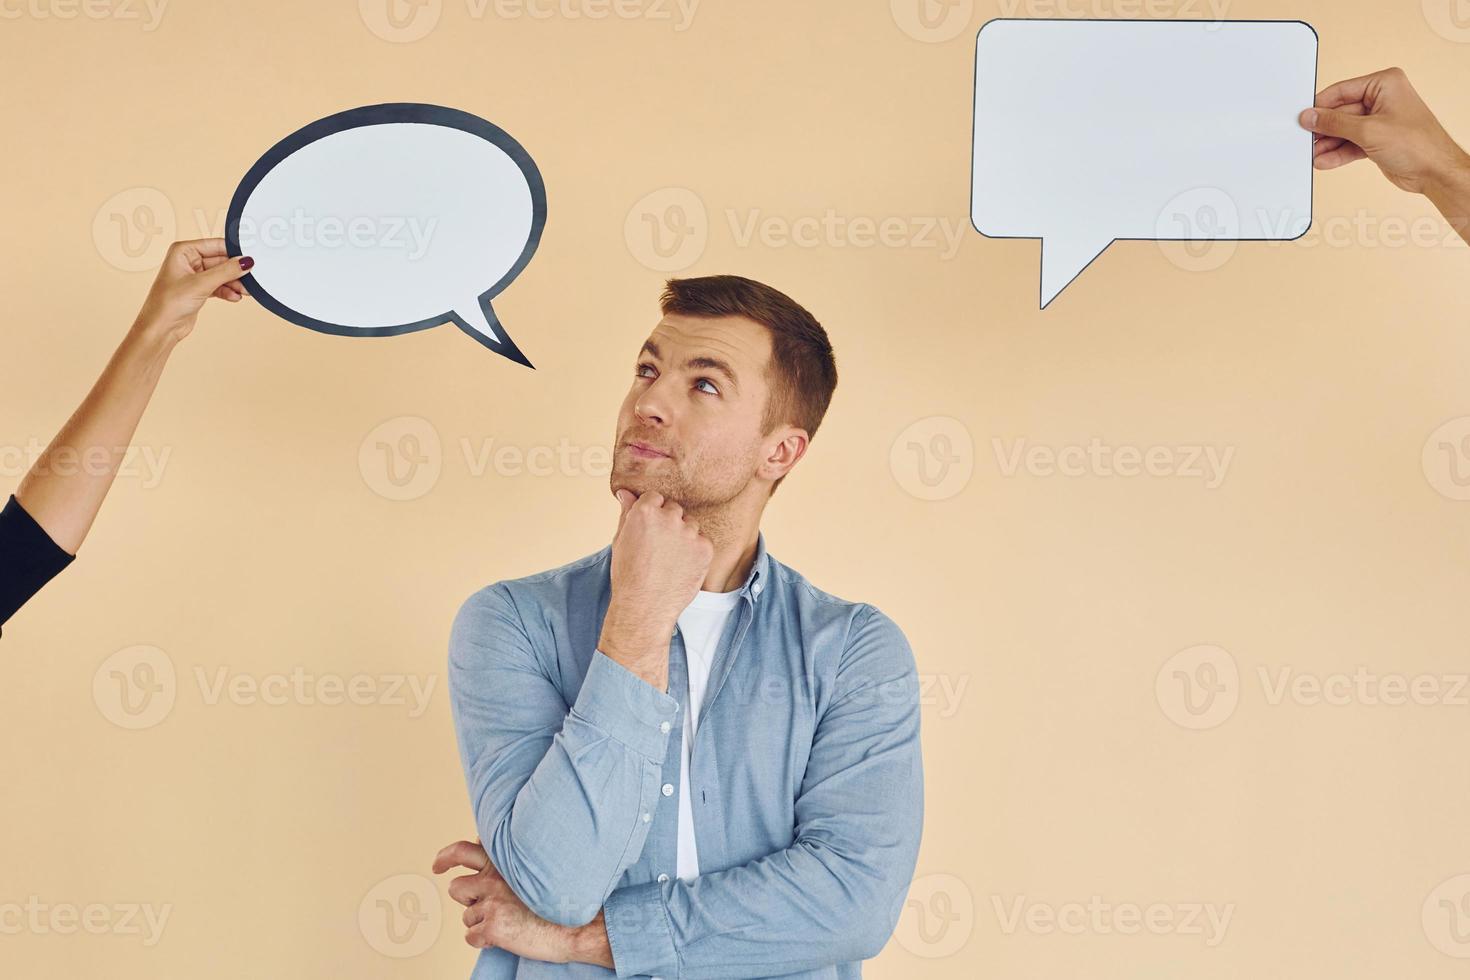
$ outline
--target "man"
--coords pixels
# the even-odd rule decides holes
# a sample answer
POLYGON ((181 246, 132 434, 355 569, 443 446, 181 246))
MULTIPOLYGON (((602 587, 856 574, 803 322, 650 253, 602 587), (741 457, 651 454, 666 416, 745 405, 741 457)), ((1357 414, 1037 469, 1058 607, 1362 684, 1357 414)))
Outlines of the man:
POLYGON ((435 873, 460 865, 476 871, 449 886, 466 910, 467 942, 483 949, 475 977, 696 976, 850 978, 890 937, 915 866, 923 811, 917 675, 904 633, 877 608, 827 595, 768 554, 759 521, 771 494, 807 451, 837 384, 832 349, 820 324, 794 301, 766 285, 731 275, 669 281, 661 302, 663 317, 643 344, 618 419, 610 487, 622 508, 611 546, 559 569, 487 587, 466 601, 454 623, 450 647, 450 689, 459 745, 481 842, 450 845, 436 859, 435 873))

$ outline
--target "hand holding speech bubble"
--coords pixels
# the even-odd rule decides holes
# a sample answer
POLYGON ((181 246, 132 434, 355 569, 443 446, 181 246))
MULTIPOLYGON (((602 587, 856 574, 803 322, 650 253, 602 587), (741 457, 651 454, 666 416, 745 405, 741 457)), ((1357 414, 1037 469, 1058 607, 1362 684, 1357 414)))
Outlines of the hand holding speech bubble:
POLYGON ((971 217, 975 230, 992 238, 1041 238, 1042 244, 1041 306, 1042 310, 1116 239, 1164 241, 1293 240, 1308 231, 1312 214, 1312 135, 1297 124, 1298 113, 1315 100, 1317 34, 1302 21, 995 20, 985 23, 977 35, 971 217))
POLYGON ((345 336, 394 336, 452 322, 480 343, 517 363, 532 366, 503 328, 490 302, 524 269, 538 245, 546 219, 546 195, 539 169, 521 145, 494 124, 462 110, 416 103, 393 103, 351 109, 311 123, 277 143, 251 167, 235 192, 227 214, 225 239, 230 256, 249 254, 257 261, 244 282, 251 295, 276 315, 309 329, 345 336))

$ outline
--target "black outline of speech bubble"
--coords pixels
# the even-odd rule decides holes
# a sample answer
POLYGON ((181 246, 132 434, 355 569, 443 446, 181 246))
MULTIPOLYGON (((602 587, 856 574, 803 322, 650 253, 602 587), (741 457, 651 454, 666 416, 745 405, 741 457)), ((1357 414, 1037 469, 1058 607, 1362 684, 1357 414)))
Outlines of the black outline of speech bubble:
MULTIPOLYGON (((1297 19, 1257 19, 1227 20, 1140 18, 1001 18, 990 19, 977 30, 972 83, 972 145, 970 192, 970 218, 972 228, 984 237, 994 240, 1037 240, 1041 242, 1041 267, 1044 271, 1045 238, 1036 236, 1012 236, 990 235, 982 231, 974 222, 974 178, 976 135, 975 117, 978 111, 978 46, 980 34, 991 24, 1004 21, 1036 23, 1117 23, 1220 24, 1302 24, 1312 32, 1317 43, 1317 50, 1314 54, 1314 78, 1311 95, 1314 104, 1319 81, 1320 35, 1310 23, 1297 19)), ((1184 238, 1112 238, 1059 289, 1052 302, 1069 288, 1094 261, 1118 241, 1192 242, 1202 239, 1184 238)), ((1315 220, 1315 170, 1310 153, 1313 147, 1309 144, 1309 223, 1302 233, 1291 239, 1256 239, 1236 238, 1217 240, 1238 242, 1297 241, 1310 230, 1315 220)), ((1041 282, 1038 274, 1038 301, 1040 310, 1045 310, 1051 302, 1041 302, 1041 282)))
POLYGON ((277 142, 251 167, 235 191, 228 210, 224 235, 229 256, 240 256, 239 224, 246 201, 264 177, 284 160, 306 146, 335 133, 368 126, 397 123, 421 123, 448 127, 478 136, 505 152, 521 171, 529 186, 532 200, 532 226, 525 248, 509 271, 477 298, 488 323, 500 333, 504 340, 498 343, 472 327, 453 310, 414 322, 384 327, 350 327, 318 320, 294 310, 273 297, 249 273, 242 278, 251 296, 280 318, 312 330, 340 336, 392 336, 435 327, 451 322, 484 346, 513 361, 535 369, 502 326, 490 302, 524 270, 538 246, 546 220, 547 208, 544 182, 531 156, 514 138, 490 122, 465 111, 431 104, 409 103, 385 103, 346 110, 313 122, 277 142))

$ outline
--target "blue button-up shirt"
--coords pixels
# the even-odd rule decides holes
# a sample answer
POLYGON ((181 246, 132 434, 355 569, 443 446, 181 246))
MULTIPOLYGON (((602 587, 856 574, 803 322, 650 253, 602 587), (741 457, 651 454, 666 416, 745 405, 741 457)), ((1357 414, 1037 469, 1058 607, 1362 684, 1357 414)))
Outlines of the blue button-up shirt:
MULTIPOLYGON (((551 571, 486 587, 466 600, 455 621, 450 641, 449 682, 458 742, 480 838, 499 873, 537 916, 566 925, 586 923, 602 908, 618 977, 854 979, 891 936, 916 863, 923 811, 918 682, 913 654, 897 624, 872 605, 838 600, 770 556, 760 533, 752 567, 717 648, 691 754, 689 786, 701 876, 687 882, 675 876, 679 795, 663 796, 663 785, 680 785, 682 717, 687 708, 687 665, 680 631, 671 636, 668 691, 659 691, 595 648, 610 597, 610 548, 551 571)), ((583 964, 547 964, 493 949, 481 951, 473 978, 611 978, 607 969, 583 964)))

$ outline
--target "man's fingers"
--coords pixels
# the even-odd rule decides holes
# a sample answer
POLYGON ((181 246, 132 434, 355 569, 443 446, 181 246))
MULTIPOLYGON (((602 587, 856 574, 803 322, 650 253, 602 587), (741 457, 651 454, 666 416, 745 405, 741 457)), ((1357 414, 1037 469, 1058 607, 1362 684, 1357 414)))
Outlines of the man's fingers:
POLYGON ((1366 117, 1334 109, 1312 108, 1303 111, 1298 120, 1303 127, 1321 135, 1341 138, 1360 144, 1366 117))
POLYGON ((1351 143, 1345 143, 1338 148, 1315 157, 1313 163, 1315 169, 1324 171, 1334 169, 1365 158, 1366 154, 1361 148, 1351 143))
MULTIPOLYGON (((1317 136, 1314 141, 1313 152, 1314 157, 1335 149, 1347 142, 1344 138, 1337 136, 1317 136)), ((1361 103, 1352 103, 1338 108, 1337 111, 1348 115, 1359 116, 1367 114, 1367 108, 1361 103)))
POLYGON ((439 874, 454 867, 465 867, 475 871, 483 870, 489 862, 487 854, 480 844, 461 840, 441 849, 436 856, 433 866, 433 873, 439 874))
POLYGON ((1341 81, 1327 87, 1317 94, 1315 101, 1316 107, 1329 108, 1337 108, 1347 104, 1361 102, 1374 76, 1368 75, 1341 81))
POLYGON ((466 909, 462 917, 463 924, 468 928, 475 926, 483 920, 485 915, 485 908, 483 903, 470 904, 466 909))
POLYGON ((473 874, 459 877, 452 880, 448 890, 451 898, 458 904, 470 906, 483 897, 486 891, 484 880, 480 874, 473 874))

